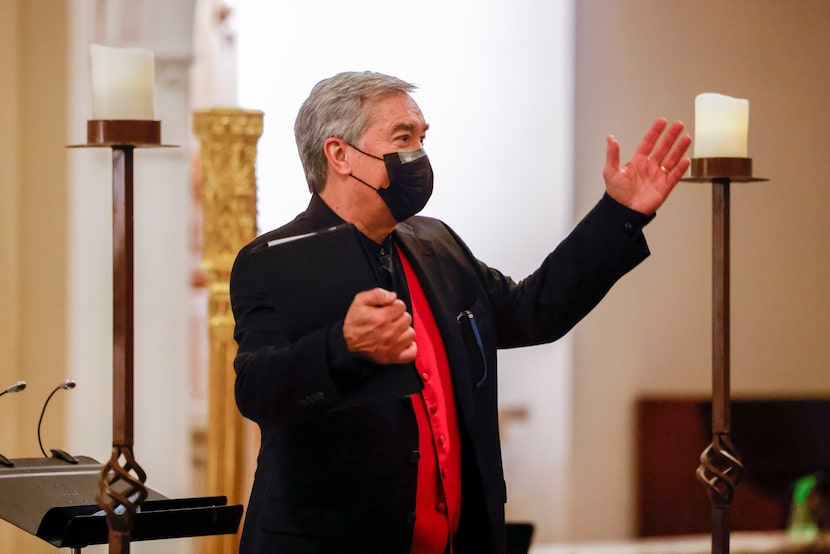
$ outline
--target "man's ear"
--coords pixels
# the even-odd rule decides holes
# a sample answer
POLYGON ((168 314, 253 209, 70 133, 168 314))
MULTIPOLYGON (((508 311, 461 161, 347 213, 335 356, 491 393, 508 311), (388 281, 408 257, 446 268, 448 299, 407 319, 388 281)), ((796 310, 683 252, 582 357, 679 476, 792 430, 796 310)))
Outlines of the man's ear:
POLYGON ((324 143, 324 153, 328 161, 329 166, 332 171, 345 176, 351 174, 351 166, 348 161, 348 153, 346 149, 346 143, 341 139, 334 137, 329 137, 324 143))

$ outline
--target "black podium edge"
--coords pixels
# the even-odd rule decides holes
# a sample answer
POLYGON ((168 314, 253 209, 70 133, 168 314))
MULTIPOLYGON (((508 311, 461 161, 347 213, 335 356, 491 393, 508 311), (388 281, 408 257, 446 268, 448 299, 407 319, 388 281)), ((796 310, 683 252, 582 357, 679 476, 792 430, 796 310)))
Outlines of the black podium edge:
MULTIPOLYGON (((227 534, 233 534, 237 532, 243 511, 243 505, 227 505, 226 496, 146 501, 136 515, 130 541, 141 541, 227 534)), ((46 513, 35 535, 57 547, 80 548, 92 545, 107 543, 109 531, 106 518, 95 505, 82 506, 56 507, 46 513)))

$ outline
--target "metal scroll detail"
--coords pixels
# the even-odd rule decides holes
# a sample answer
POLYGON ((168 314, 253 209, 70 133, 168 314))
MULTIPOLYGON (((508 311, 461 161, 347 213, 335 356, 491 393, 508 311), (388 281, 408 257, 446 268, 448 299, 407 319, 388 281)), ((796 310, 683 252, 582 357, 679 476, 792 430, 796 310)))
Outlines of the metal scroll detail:
POLYGON ((715 435, 711 444, 705 449, 700 458, 701 464, 698 468, 696 473, 698 480, 706 486, 712 505, 721 507, 730 505, 734 496, 735 489, 743 474, 744 467, 737 451, 727 436, 721 435, 715 435))
POLYGON ((116 534, 125 535, 128 540, 137 510, 149 493, 144 485, 146 474, 134 458, 132 448, 128 446, 118 446, 113 448, 110 459, 102 469, 99 480, 99 490, 96 496, 96 503, 105 511, 111 535, 116 534))

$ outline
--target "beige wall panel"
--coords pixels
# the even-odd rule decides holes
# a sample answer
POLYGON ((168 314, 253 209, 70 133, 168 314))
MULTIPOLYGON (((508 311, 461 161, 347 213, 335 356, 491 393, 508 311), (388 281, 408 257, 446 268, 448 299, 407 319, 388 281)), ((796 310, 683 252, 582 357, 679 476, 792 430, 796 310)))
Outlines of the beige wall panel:
MULTIPOLYGON (((36 423, 44 400, 64 375, 65 358, 66 252, 66 58, 66 3, 47 0, 1 0, 0 42, 3 73, 0 115, 0 191, 3 197, 0 249, 3 271, 0 280, 0 301, 6 318, 0 326, 0 384, 3 388, 18 379, 27 380, 28 388, 18 395, 3 398, 2 419, 11 422, 13 430, 0 431, 4 453, 11 458, 40 456, 36 435, 36 423)), ((0 526, 0 541, 4 551, 34 553, 55 551, 53 547, 2 522, 0 526)), ((61 445, 64 434, 62 413, 65 409, 59 397, 44 421, 43 435, 46 445, 61 445)))
MULTIPOLYGON (((576 67, 576 216, 589 210, 604 161, 604 135, 616 134, 627 160, 652 121, 659 116, 683 119, 694 132, 694 98, 699 92, 714 91, 750 99, 749 155, 754 158, 756 174, 770 178, 768 183, 737 185, 732 187, 732 394, 744 396, 830 395, 830 375, 825 364, 830 355, 830 297, 826 288, 830 278, 829 188, 825 174, 826 134, 830 124, 830 77, 825 56, 830 48, 830 3, 819 0, 751 0, 731 1, 581 0, 577 2, 576 67)), ((633 408, 636 397, 643 394, 710 394, 711 387, 711 186, 683 182, 646 230, 653 256, 624 280, 575 331, 573 480, 575 485, 572 538, 614 538, 633 534, 635 509, 633 408)), ((698 460, 690 460, 691 472, 698 460)))
MULTIPOLYGON (((19 305, 17 295, 19 277, 18 270, 18 212, 20 175, 18 155, 19 112, 19 81, 17 77, 19 70, 19 28, 20 12, 18 0, 0 0, 0 56, 0 74, 8 77, 0 80, 0 135, 0 196, 3 200, 0 204, 0 315, 0 389, 6 387, 20 379, 17 337, 19 305)), ((0 428, 0 453, 13 458, 18 450, 20 396, 5 396, 0 402, 0 418, 4 423, 0 428)), ((0 522, 0 545, 10 544, 17 532, 12 526, 0 522)))

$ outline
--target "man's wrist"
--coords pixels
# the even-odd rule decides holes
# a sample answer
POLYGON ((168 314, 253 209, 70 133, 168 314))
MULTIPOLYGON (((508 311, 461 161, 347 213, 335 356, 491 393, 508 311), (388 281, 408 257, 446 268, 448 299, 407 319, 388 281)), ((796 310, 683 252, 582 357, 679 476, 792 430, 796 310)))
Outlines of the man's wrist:
POLYGON ((606 192, 605 192, 600 202, 601 208, 608 213, 610 217, 617 221, 626 234, 631 237, 635 237, 642 233, 643 228, 656 217, 656 213, 647 215, 626 206, 616 200, 606 192))

